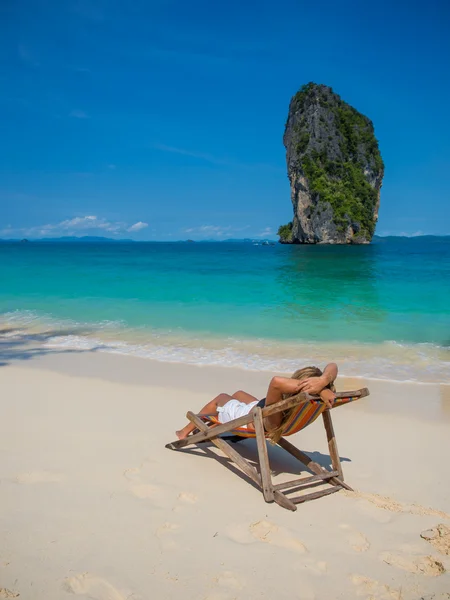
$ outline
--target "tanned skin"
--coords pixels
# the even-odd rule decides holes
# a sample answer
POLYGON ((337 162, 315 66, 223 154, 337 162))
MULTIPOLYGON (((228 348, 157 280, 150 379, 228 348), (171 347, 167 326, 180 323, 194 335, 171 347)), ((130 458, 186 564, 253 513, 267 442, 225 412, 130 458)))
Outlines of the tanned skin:
MULTIPOLYGON (((271 380, 267 391, 265 405, 266 407, 282 400, 285 394, 293 395, 300 392, 305 392, 311 395, 318 395, 327 406, 331 408, 331 403, 335 396, 331 390, 326 388, 335 381, 338 373, 338 369, 336 363, 330 363, 325 368, 320 377, 312 377, 299 380, 295 379, 275 376, 271 380)), ((218 416, 217 408, 223 406, 230 400, 235 399, 245 404, 249 404, 258 400, 256 397, 244 391, 240 390, 233 394, 221 393, 212 400, 201 409, 200 414, 218 416)), ((282 417, 281 412, 265 418, 264 423, 266 431, 274 430, 280 426, 282 417)), ((178 439, 185 439, 196 427, 193 423, 189 423, 184 427, 176 432, 178 439)), ((248 428, 250 431, 254 430, 253 425, 249 423, 248 428)))

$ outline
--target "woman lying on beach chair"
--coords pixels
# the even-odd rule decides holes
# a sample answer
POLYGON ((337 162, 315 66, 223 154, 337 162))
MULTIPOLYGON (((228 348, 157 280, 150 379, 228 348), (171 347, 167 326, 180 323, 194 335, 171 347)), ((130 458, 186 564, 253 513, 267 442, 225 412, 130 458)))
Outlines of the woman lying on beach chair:
MULTIPOLYGON (((333 384, 338 374, 338 369, 336 363, 329 363, 322 372, 318 367, 306 367, 296 371, 291 378, 273 377, 269 385, 266 397, 260 400, 245 391, 238 391, 231 395, 224 393, 220 394, 202 408, 200 415, 216 416, 220 423, 226 423, 250 413, 255 406, 263 408, 276 403, 287 397, 303 392, 313 395, 320 396, 321 400, 330 408, 335 397, 333 384)), ((265 418, 264 423, 265 430, 273 436, 282 428, 284 422, 291 411, 285 411, 289 414, 280 412, 265 418)), ((197 427, 192 423, 190 423, 176 433, 178 439, 184 439, 197 427)), ((253 423, 247 425, 248 431, 254 431, 253 423)))

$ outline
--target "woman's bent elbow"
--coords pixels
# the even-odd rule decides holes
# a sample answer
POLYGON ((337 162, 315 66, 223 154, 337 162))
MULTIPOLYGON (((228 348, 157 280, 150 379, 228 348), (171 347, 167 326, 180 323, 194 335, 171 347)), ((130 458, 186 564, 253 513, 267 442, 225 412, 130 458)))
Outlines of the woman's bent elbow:
POLYGON ((271 379, 270 383, 270 387, 273 389, 275 389, 280 390, 282 381, 283 378, 276 376, 275 376, 271 379))

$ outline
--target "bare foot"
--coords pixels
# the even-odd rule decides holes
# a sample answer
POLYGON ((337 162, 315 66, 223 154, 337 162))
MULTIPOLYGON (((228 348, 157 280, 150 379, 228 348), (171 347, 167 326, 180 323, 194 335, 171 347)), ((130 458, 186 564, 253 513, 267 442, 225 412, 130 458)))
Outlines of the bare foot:
POLYGON ((178 430, 175 432, 177 437, 181 440, 186 438, 188 434, 184 432, 183 428, 182 430, 178 430))

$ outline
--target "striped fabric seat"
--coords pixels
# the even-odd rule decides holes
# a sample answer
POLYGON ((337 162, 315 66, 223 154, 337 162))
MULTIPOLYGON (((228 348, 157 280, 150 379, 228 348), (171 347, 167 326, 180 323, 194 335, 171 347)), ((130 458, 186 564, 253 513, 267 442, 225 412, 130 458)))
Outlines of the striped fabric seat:
MULTIPOLYGON (((302 404, 295 410, 294 410, 285 424, 282 433, 282 437, 290 436, 300 431, 315 421, 327 408, 325 404, 319 400, 310 400, 306 404, 302 404)), ((249 430, 244 426, 228 431, 227 433, 245 438, 256 438, 255 432, 249 430)), ((333 402, 333 408, 335 408, 359 399, 359 397, 350 397, 336 398, 333 402)), ((221 424, 216 416, 202 416, 203 420, 214 425, 221 424)))

